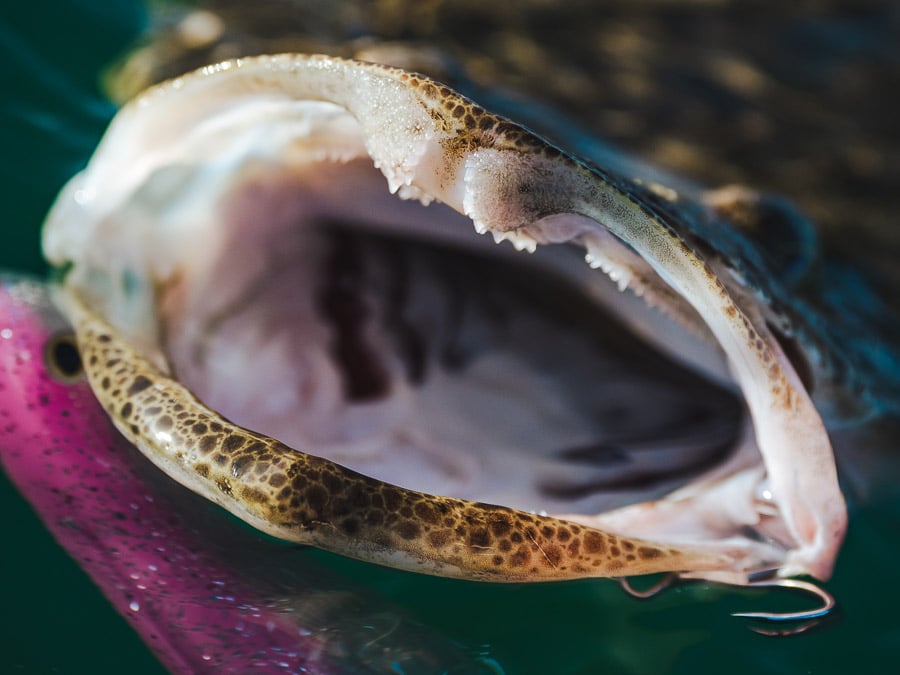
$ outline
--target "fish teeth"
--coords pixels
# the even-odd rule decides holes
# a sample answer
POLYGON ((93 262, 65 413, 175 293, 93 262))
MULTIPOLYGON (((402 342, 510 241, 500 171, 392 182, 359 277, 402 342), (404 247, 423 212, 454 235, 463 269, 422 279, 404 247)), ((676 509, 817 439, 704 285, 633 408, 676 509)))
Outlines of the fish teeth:
POLYGON ((507 238, 518 251, 526 251, 530 253, 535 253, 537 246, 537 241, 528 235, 512 233, 507 238))
MULTIPOLYGON (((535 253, 537 246, 537 241, 533 238, 520 232, 511 231, 503 232, 490 230, 496 244, 500 244, 504 241, 509 241, 517 251, 526 251, 530 253, 535 253)), ((476 231, 483 235, 487 228, 481 225, 482 230, 476 222, 476 231)))
POLYGON ((634 278, 633 270, 626 264, 612 260, 605 254, 599 243, 590 239, 583 240, 585 247, 584 261, 593 269, 599 269, 611 279, 617 286, 619 290, 623 292, 631 287, 632 282, 634 278))
POLYGON ((400 186, 397 194, 401 198, 405 200, 418 200, 423 206, 427 206, 436 199, 431 195, 415 186, 410 184, 400 186))

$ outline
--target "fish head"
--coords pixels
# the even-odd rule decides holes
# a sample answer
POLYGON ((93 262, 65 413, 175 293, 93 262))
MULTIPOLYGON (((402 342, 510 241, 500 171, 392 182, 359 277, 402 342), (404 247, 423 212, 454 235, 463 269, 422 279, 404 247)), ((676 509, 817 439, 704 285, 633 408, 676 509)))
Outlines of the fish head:
MULTIPOLYGON (((115 335, 131 346, 123 351, 227 420, 365 475, 321 470, 340 477, 322 498, 332 506, 350 481, 375 495, 389 483, 417 493, 393 511, 373 496, 341 524, 313 517, 296 526, 317 545, 380 562, 441 574, 517 581, 548 578, 570 554, 574 562, 559 576, 623 576, 661 570, 730 583, 747 583, 759 569, 829 578, 846 529, 846 511, 828 433, 805 380, 807 363, 789 349, 794 325, 778 301, 784 294, 751 240, 742 235, 733 213, 762 203, 758 196, 667 185, 585 161, 429 78, 395 68, 328 57, 284 54, 227 61, 153 88, 122 108, 87 168, 66 186, 46 221, 44 253, 61 271, 60 305, 71 318, 98 317, 106 328, 84 328, 84 341, 115 335), (614 564, 579 564, 589 530, 616 551, 614 564), (478 528, 496 523, 490 505, 532 538, 530 546, 478 528), (635 554, 632 536, 669 565, 650 568, 635 554), (370 518, 380 530, 362 546, 355 528, 370 518), (428 520, 445 506, 456 515, 446 529, 428 520), (538 564, 513 574, 517 552, 538 564), (574 535, 583 548, 562 546, 574 535)), ((186 469, 181 482, 230 508, 233 489, 206 487, 186 469)), ((131 426, 119 397, 104 402, 121 430, 131 426)), ((246 519, 279 537, 285 528, 255 514, 246 519)), ((247 465, 224 456, 222 463, 236 479, 247 465)))

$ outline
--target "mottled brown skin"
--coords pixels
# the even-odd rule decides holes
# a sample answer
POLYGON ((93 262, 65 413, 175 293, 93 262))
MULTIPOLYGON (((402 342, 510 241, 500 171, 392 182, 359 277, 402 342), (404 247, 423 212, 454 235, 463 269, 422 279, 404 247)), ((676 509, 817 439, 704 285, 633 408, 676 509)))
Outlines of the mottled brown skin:
POLYGON ((425 494, 374 480, 327 460, 289 448, 281 442, 237 426, 201 404, 191 392, 148 361, 137 350, 70 293, 68 303, 87 376, 96 395, 119 430, 149 458, 178 481, 219 504, 252 525, 278 538, 312 545, 363 560, 425 573, 487 581, 539 581, 587 577, 606 577, 721 567, 722 558, 705 553, 659 545, 604 532, 548 516, 539 516, 503 507, 425 494))

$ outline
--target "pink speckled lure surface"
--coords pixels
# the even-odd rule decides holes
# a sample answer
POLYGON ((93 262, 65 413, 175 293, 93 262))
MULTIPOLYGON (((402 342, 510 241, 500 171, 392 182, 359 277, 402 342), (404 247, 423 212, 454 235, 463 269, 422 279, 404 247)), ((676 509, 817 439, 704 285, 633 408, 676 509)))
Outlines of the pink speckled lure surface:
MULTIPOLYGON (((468 662, 461 650, 448 643, 429 645, 420 628, 402 629, 373 648, 372 613, 360 591, 303 554, 262 540, 224 519, 202 502, 159 475, 144 470, 149 466, 112 427, 83 380, 66 383, 51 375, 45 364, 46 349, 66 342, 53 343, 54 335, 66 335, 66 326, 51 307, 42 284, 4 276, 0 285, 0 459, 5 470, 59 542, 81 565, 171 672, 384 672, 395 666, 417 673, 468 662), (335 612, 353 608, 341 621, 335 612)), ((395 615, 390 623, 402 626, 403 618, 395 615)), ((375 601, 378 613, 392 612, 375 601)))

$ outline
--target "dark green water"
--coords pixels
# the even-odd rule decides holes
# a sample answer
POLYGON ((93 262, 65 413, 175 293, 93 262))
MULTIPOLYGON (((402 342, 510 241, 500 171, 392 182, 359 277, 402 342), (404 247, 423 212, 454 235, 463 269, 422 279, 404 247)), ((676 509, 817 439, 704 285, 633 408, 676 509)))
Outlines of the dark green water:
MULTIPOLYGON (((813 633, 786 639, 766 639, 747 631, 742 621, 728 617, 732 611, 799 608, 803 601, 790 596, 698 586, 676 589, 644 604, 628 598, 612 582, 594 581, 538 586, 492 586, 417 577, 318 554, 345 573, 375 587, 425 623, 470 646, 483 648, 509 673, 884 673, 896 672, 900 651, 900 574, 900 503, 891 499, 855 513, 835 579, 827 586, 841 602, 840 616, 813 633)), ((0 9, 0 82, 3 86, 0 120, 2 223, 0 227, 0 268, 42 272, 38 238, 39 224, 56 191, 86 160, 113 111, 95 89, 98 69, 130 41, 145 20, 137 3, 60 2, 54 11, 35 10, 33 4, 0 9)), ((159 664, 67 555, 59 548, 5 478, 0 475, 0 510, 8 526, 0 560, 0 577, 4 580, 0 618, 0 673, 161 673, 159 664)))

